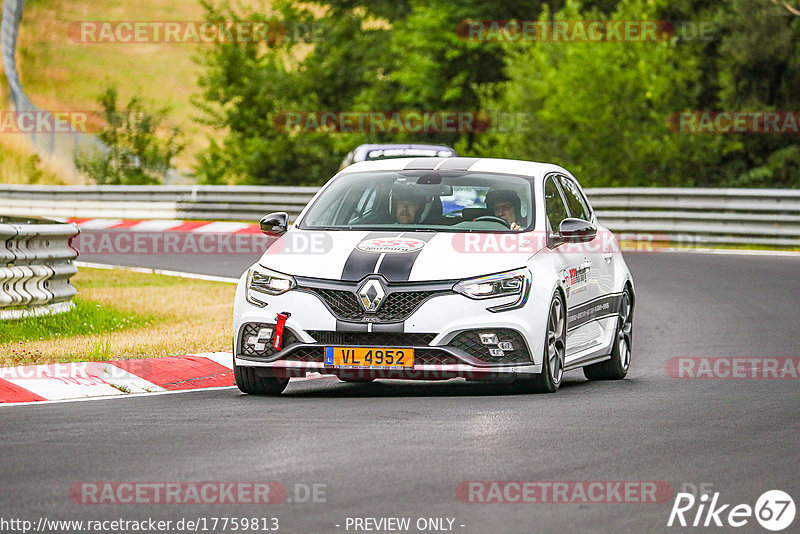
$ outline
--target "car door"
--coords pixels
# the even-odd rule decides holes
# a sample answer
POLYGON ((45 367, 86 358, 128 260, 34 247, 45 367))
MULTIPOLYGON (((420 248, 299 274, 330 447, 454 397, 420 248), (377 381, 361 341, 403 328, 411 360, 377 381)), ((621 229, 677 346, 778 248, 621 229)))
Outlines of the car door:
MULTIPOLYGON (((587 258, 581 245, 560 242, 556 240, 551 242, 548 248, 554 256, 553 264, 565 290, 567 303, 567 350, 565 364, 569 364, 570 358, 576 351, 585 348, 586 343, 582 341, 583 337, 580 331, 580 325, 584 324, 579 314, 582 310, 582 306, 586 305, 593 297, 589 289, 587 258)), ((557 233, 561 222, 570 216, 560 185, 559 175, 551 174, 546 178, 544 188, 546 215, 549 233, 557 233)))
MULTIPOLYGON (((568 331, 572 329, 572 348, 577 351, 593 348, 603 343, 608 326, 611 323, 608 319, 613 303, 609 298, 613 285, 613 253, 605 249, 607 242, 606 236, 599 233, 594 239, 580 245, 583 259, 581 263, 582 275, 585 279, 585 289, 580 289, 585 293, 577 307, 571 310, 568 316, 568 331), (569 316, 573 316, 573 322, 569 322, 569 316)), ((560 173, 557 177, 570 217, 582 219, 597 224, 596 219, 587 200, 574 178, 560 173)))

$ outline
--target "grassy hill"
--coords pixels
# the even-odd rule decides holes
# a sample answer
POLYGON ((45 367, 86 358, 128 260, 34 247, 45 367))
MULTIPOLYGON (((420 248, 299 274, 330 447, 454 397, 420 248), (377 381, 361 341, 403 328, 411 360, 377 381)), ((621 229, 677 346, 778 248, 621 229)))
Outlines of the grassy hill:
MULTIPOLYGON (((91 44, 74 41, 70 33, 70 25, 82 21, 203 21, 204 11, 198 0, 138 0, 131 2, 114 2, 91 0, 27 0, 22 21, 18 46, 18 68, 24 89, 35 105, 46 110, 97 110, 96 98, 108 85, 116 85, 123 102, 136 93, 158 107, 168 106, 171 110, 170 122, 181 127, 189 145, 176 162, 179 168, 188 168, 192 163, 195 152, 206 145, 203 129, 192 120, 198 113, 190 102, 190 95, 197 93, 198 66, 193 59, 207 45, 188 43, 111 43, 91 44)), ((245 4, 268 11, 268 1, 248 0, 245 4)))

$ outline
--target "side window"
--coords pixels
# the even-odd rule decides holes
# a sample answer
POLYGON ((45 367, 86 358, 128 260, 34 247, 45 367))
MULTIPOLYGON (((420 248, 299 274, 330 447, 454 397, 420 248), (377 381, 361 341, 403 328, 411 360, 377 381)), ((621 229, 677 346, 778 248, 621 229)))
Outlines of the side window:
POLYGON ((553 177, 549 177, 546 181, 544 190, 545 196, 545 206, 547 218, 553 231, 558 231, 561 221, 569 217, 563 200, 553 177))
POLYGON ((564 198, 570 211, 571 217, 586 220, 590 220, 591 214, 589 206, 574 181, 564 176, 558 176, 564 194, 564 198))

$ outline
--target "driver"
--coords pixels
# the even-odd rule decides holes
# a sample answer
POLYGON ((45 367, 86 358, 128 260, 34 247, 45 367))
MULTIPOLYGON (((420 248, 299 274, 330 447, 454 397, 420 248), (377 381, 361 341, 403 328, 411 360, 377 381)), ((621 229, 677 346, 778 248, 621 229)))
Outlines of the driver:
POLYGON ((426 200, 424 196, 409 188, 399 188, 393 192, 393 215, 397 223, 406 225, 418 223, 425 206, 426 200))
POLYGON ((494 216, 502 219, 508 223, 511 230, 520 231, 527 225, 526 221, 520 217, 521 207, 521 202, 519 197, 516 192, 508 189, 496 189, 488 192, 486 196, 486 206, 494 216))

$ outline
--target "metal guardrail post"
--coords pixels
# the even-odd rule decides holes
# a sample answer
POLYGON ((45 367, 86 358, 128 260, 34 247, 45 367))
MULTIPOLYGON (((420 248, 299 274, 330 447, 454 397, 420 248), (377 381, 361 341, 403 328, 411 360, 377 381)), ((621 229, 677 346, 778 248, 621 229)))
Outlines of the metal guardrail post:
POLYGON ((64 224, 44 219, 28 219, 0 217, 0 297, 0 320, 47 314, 59 313, 70 310, 75 306, 70 300, 78 291, 70 283, 70 278, 78 271, 73 262, 79 253, 69 245, 69 240, 80 233, 75 224, 64 224))

